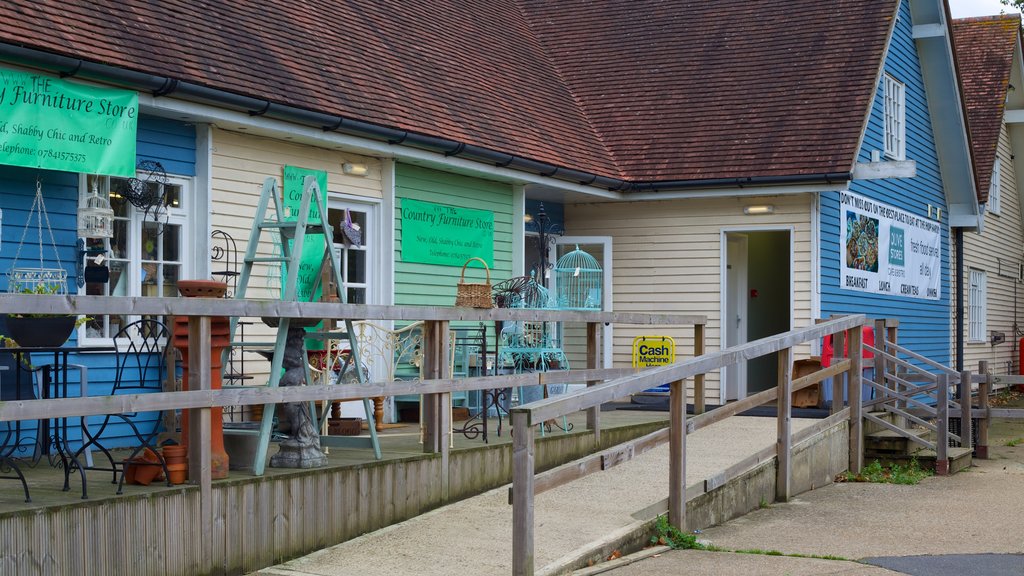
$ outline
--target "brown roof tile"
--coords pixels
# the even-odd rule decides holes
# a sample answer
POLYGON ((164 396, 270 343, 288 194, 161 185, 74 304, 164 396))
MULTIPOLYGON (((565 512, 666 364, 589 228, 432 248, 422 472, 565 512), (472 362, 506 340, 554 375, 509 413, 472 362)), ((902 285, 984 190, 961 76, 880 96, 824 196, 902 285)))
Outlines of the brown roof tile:
POLYGON ((964 94, 972 150, 975 161, 975 173, 978 189, 978 197, 981 202, 986 202, 999 140, 1014 50, 1020 25, 1020 17, 1016 14, 953 20, 954 46, 964 94))
POLYGON ((50 0, 7 0, 0 4, 0 41, 182 80, 302 108, 455 140, 553 164, 637 182, 815 174, 850 170, 896 8, 896 0, 769 0, 747 4, 677 0, 517 0, 510 2, 443 0, 312 1, 258 0, 243 2, 176 0, 96 0, 77 2, 50 0))

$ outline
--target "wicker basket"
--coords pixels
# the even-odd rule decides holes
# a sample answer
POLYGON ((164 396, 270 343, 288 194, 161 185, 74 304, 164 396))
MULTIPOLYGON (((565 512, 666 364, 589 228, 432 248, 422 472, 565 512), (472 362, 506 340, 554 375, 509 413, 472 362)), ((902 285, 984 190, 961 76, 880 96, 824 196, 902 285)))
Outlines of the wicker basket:
POLYGON ((484 260, 478 257, 473 257, 466 261, 463 267, 459 282, 457 286, 456 306, 464 307, 483 308, 493 308, 494 306, 491 294, 491 284, 489 268, 484 260), (486 273, 486 282, 482 283, 475 283, 465 282, 465 271, 468 264, 474 260, 479 261, 483 266, 486 273))

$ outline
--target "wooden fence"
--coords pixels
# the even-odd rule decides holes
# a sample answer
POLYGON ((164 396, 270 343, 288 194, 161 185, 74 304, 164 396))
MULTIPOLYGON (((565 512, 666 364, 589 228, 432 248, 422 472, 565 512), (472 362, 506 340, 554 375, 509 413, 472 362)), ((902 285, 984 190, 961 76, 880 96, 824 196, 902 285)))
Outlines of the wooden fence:
POLYGON ((617 379, 568 395, 539 401, 512 409, 513 439, 513 483, 511 496, 513 512, 513 575, 532 576, 534 572, 534 497, 539 492, 602 469, 602 463, 566 468, 538 479, 535 475, 534 457, 534 424, 582 410, 592 410, 609 401, 636 393, 664 382, 670 382, 670 425, 667 433, 648 438, 641 449, 611 454, 608 459, 619 461, 666 438, 670 445, 668 521, 674 526, 685 527, 686 491, 685 450, 687 434, 751 408, 775 400, 777 407, 777 500, 786 501, 791 497, 793 435, 791 431, 792 393, 830 377, 847 374, 850 407, 837 418, 850 418, 850 469, 859 473, 863 458, 861 427, 861 327, 867 322, 864 315, 855 315, 827 321, 815 326, 796 330, 617 379), (778 351, 778 386, 689 419, 685 419, 686 379, 697 379, 708 372, 778 351), (830 367, 798 379, 792 379, 793 347, 837 333, 845 333, 850 352, 848 359, 836 359, 830 367))

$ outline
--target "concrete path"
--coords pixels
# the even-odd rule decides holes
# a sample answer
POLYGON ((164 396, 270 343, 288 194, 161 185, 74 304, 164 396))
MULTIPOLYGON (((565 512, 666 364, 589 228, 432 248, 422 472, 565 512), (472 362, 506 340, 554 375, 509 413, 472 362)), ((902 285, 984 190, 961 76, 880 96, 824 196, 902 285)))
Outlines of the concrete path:
MULTIPOLYGON (((374 576, 477 574, 511 574, 512 511, 508 504, 506 487, 438 509, 410 520, 259 572, 263 576, 327 576, 347 574, 374 576)), ((666 444, 619 466, 538 495, 535 501, 536 567, 540 569, 590 543, 602 540, 637 521, 635 513, 653 506, 665 498, 668 492, 668 448, 666 444)), ((775 418, 735 417, 689 435, 687 441, 687 483, 691 484, 709 476, 775 442, 776 422, 775 418)), ((792 428, 799 430, 815 421, 794 419, 792 428)))
POLYGON ((976 461, 974 467, 950 477, 931 477, 914 486, 858 483, 841 483, 800 495, 788 504, 777 504, 705 531, 699 537, 708 543, 730 550, 778 551, 787 554, 836 556, 861 562, 841 561, 718 552, 672 551, 606 572, 611 576, 657 575, 794 574, 906 574, 935 576, 968 574, 975 576, 1024 575, 1024 445, 1014 447, 993 443, 990 460, 976 461))

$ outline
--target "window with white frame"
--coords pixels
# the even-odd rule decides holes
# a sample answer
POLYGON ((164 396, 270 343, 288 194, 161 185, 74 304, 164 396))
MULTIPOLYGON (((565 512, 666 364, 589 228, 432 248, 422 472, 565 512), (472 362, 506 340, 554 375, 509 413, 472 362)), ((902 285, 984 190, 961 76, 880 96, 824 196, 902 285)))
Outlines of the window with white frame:
POLYGON ((969 304, 968 311, 969 317, 968 332, 968 341, 973 342, 985 342, 987 330, 987 307, 986 303, 987 283, 986 272, 972 269, 969 273, 969 304))
POLYGON ((372 298, 373 282, 373 252, 376 248, 375 243, 376 231, 371 228, 374 222, 375 205, 330 199, 328 209, 328 220, 334 231, 334 247, 339 253, 340 265, 346 289, 346 299, 348 303, 361 304, 378 303, 372 298), (352 226, 361 237, 358 245, 350 241, 346 242, 342 228, 347 225, 352 226), (346 219, 350 221, 348 225, 346 219))
MULTIPOLYGON (((177 282, 190 272, 188 259, 190 238, 189 213, 192 209, 192 182, 190 178, 167 175, 165 182, 148 181, 146 173, 140 173, 137 180, 102 176, 81 176, 80 199, 94 187, 103 195, 107 195, 114 213, 112 239, 87 239, 87 281, 80 293, 88 295, 170 297, 177 296, 177 282), (124 191, 131 184, 144 187, 160 200, 148 209, 139 208, 127 200, 124 191), (107 281, 101 280, 108 275, 101 268, 109 270, 107 281)), ((87 322, 80 337, 87 339, 108 339, 114 337, 124 326, 139 318, 123 314, 94 317, 87 322)))
POLYGON ((994 214, 999 214, 1000 208, 1000 189, 1001 167, 1001 162, 999 158, 996 158, 993 167, 988 197, 987 210, 994 214))
POLYGON ((906 156, 905 144, 906 136, 905 113, 905 85, 886 73, 884 80, 884 153, 887 158, 895 160, 904 160, 906 156))

